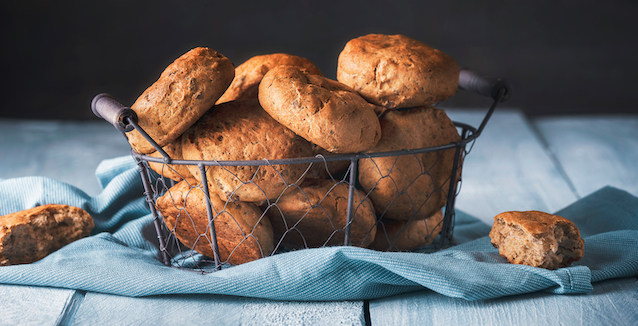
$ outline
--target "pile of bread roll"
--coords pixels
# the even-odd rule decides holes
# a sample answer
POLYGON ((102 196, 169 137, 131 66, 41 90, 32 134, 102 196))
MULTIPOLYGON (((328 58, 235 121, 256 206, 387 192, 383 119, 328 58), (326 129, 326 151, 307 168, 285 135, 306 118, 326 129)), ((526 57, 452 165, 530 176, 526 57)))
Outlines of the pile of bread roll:
MULTIPOLYGON (((174 159, 216 161, 271 160, 351 153, 371 153, 445 145, 460 140, 457 130, 444 111, 432 105, 456 94, 460 68, 450 56, 423 43, 402 35, 370 34, 350 40, 339 55, 336 80, 327 79, 313 63, 302 57, 280 53, 255 56, 236 67, 223 55, 209 48, 196 48, 183 55, 165 69, 158 80, 143 93, 131 107, 137 114, 140 126, 174 159)), ((248 166, 205 166, 220 261, 232 264, 239 264, 270 255, 276 250, 343 245, 347 221, 348 183, 333 176, 348 168, 350 161, 330 161, 321 163, 248 166)), ((350 241, 352 245, 382 250, 411 250, 431 243, 440 231, 443 217, 440 210, 445 204, 451 177, 454 154, 452 150, 387 157, 367 157, 359 161, 357 188, 354 193, 350 241)), ((156 205, 171 232, 185 245, 206 256, 213 257, 205 194, 199 166, 150 163, 151 169, 177 183, 156 199, 156 205)), ((133 149, 140 153, 160 157, 153 147, 135 130, 126 134, 133 149)))

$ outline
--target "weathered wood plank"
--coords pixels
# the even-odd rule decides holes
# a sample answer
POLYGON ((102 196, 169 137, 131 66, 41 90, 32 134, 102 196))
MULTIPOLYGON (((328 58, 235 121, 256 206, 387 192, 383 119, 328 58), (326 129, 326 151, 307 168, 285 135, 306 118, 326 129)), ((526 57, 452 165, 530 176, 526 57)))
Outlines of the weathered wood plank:
POLYGON ((0 178, 4 179, 28 176, 45 176, 71 184, 81 189, 90 195, 97 195, 101 190, 95 176, 95 169, 102 160, 119 156, 130 155, 130 148, 126 140, 121 133, 108 123, 103 121, 42 121, 20 120, 0 120, 0 138, 2 142, 0 153, 0 178))
POLYGON ((73 321, 73 325, 92 325, 108 323, 110 325, 212 325, 217 324, 228 325, 364 325, 363 302, 359 301, 351 302, 293 302, 273 301, 238 297, 215 295, 186 295, 134 298, 94 293, 87 293, 85 298, 73 321))
POLYGON ((551 151, 564 171, 571 181, 579 196, 583 197, 607 185, 613 186, 627 191, 638 197, 638 115, 623 115, 621 116, 548 117, 535 119, 534 122, 551 151))
POLYGON ((41 287, 33 287, 14 285, 0 285, 0 325, 58 325, 63 318, 67 309, 71 306, 74 293, 74 290, 41 287))
MULTIPOLYGON (((554 164, 550 155, 545 149, 537 134, 520 110, 513 109, 497 109, 476 141, 465 161, 460 193, 457 199, 457 208, 491 225, 496 214, 506 211, 517 210, 538 210, 548 212, 554 212, 574 202, 577 198, 570 188, 568 182, 554 164)), ((487 110, 470 110, 448 109, 448 115, 455 121, 463 122, 478 127, 487 110)))
POLYGON ((638 325, 638 283, 635 277, 601 282, 594 284, 594 292, 584 295, 557 295, 546 293, 535 293, 482 301, 467 301, 463 299, 451 298, 429 291, 406 294, 390 298, 372 301, 370 307, 372 325, 496 325, 624 325, 638 325))

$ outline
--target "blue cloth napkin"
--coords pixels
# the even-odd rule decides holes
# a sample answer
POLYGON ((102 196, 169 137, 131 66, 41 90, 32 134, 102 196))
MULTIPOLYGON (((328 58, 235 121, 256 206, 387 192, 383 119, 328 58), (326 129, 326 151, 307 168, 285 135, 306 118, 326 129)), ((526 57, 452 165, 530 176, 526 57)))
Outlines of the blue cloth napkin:
POLYGON ((593 281, 638 275, 638 198, 618 189, 606 187, 556 213, 572 220, 580 229, 585 240, 585 257, 568 268, 549 270, 507 263, 490 244, 489 226, 457 210, 455 232, 456 246, 434 253, 388 253, 353 247, 333 247, 292 251, 204 275, 163 265, 158 259, 159 253, 153 241, 154 235, 152 220, 143 192, 138 168, 130 156, 104 161, 95 172, 103 188, 102 194, 92 197, 72 186, 45 177, 29 177, 0 181, 0 215, 48 203, 68 204, 86 209, 94 218, 96 225, 92 236, 74 242, 35 263, 0 267, 0 283, 57 287, 130 296, 177 294, 221 294, 280 300, 300 300, 309 301, 374 299, 427 288, 447 296, 476 300, 546 290, 558 294, 590 292, 593 281))

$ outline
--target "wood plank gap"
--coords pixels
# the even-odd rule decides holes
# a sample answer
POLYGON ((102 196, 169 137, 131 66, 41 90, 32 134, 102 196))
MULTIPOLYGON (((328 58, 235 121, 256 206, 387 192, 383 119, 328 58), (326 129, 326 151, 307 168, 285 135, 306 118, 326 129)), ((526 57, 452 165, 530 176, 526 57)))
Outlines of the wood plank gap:
POLYGON ((565 181, 568 187, 577 199, 581 199, 582 197, 579 193, 577 189, 572 181, 569 177, 564 167, 561 163, 557 156, 554 152, 547 139, 543 135, 538 127, 535 119, 528 119, 529 123, 531 129, 554 165, 559 173, 565 181))
POLYGON ((66 303, 63 311, 54 325, 61 326, 69 326, 73 324, 74 318, 86 295, 86 291, 76 290, 66 303))
POLYGON ((364 300, 363 305, 363 309, 365 324, 367 326, 371 326, 370 308, 370 304, 369 300, 364 300))
MULTIPOLYGON (((554 162, 532 128, 530 122, 520 110, 503 108, 494 112, 482 135, 476 140, 471 153, 467 156, 463 167, 462 188, 456 202, 456 208, 477 218, 489 225, 493 224, 493 218, 496 214, 507 211, 535 210, 553 212, 563 208, 577 200, 565 179, 559 172, 554 162)), ((462 110, 448 110, 448 114, 453 121, 460 121, 474 125, 483 118, 481 112, 473 110, 462 110)))

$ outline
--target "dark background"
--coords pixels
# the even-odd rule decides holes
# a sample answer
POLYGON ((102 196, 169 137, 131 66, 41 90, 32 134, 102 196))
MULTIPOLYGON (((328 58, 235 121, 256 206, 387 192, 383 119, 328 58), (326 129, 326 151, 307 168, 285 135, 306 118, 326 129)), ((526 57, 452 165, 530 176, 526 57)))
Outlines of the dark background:
MULTIPOLYGON (((4 1, 0 6, 1 86, 0 117, 39 119, 95 119, 90 110, 90 101, 97 93, 108 92, 126 105, 131 105, 140 94, 157 79, 162 70, 176 58, 195 46, 208 46, 222 53, 238 65, 253 55, 282 52, 303 56, 315 62, 328 78, 335 78, 337 57, 347 40, 370 33, 403 34, 424 42, 449 54, 461 64, 480 72, 507 79, 514 85, 513 98, 505 105, 523 109, 529 116, 567 114, 616 113, 636 113, 638 98, 638 22, 638 5, 636 1, 494 1, 457 0, 451 1, 224 1, 28 1, 4 1)), ((443 104, 458 107, 484 107, 490 103, 488 99, 461 92, 443 104)))

